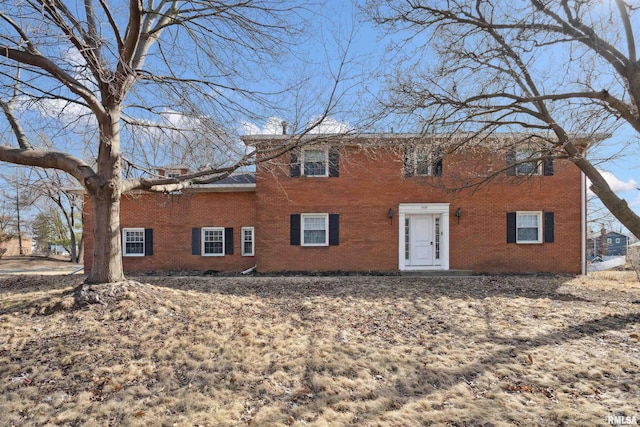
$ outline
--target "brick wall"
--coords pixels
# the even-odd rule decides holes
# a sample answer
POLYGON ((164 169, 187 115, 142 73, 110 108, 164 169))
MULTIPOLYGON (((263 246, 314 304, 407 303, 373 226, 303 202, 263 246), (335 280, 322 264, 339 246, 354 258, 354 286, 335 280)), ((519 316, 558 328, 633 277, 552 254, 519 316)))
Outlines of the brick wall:
POLYGON ((369 150, 353 146, 342 148, 340 160, 340 176, 328 178, 309 177, 289 178, 288 155, 280 161, 260 165, 257 170, 257 208, 256 251, 259 271, 392 271, 398 269, 399 226, 397 212, 400 203, 450 203, 450 269, 468 269, 478 272, 548 272, 581 273, 581 175, 577 167, 567 160, 555 160, 553 176, 509 177, 504 173, 484 186, 453 192, 447 190, 506 165, 504 152, 476 149, 447 156, 444 161, 442 177, 403 177, 403 155, 401 149, 369 150), (340 215, 340 242, 338 246, 314 247, 292 246, 290 242, 290 217, 291 213, 336 213, 340 215), (513 211, 532 211, 555 212, 555 242, 541 244, 506 244, 506 214, 513 211), (386 215, 391 207, 395 213, 392 224, 386 215), (454 214, 459 207, 462 213, 459 223, 454 214))
MULTIPOLYGON (((555 160, 553 176, 514 177, 501 173, 485 185, 457 191, 450 190, 505 166, 505 153, 492 150, 469 150, 445 157, 442 177, 404 177, 402 149, 367 149, 352 146, 340 148, 340 177, 289 177, 289 155, 258 166, 256 192, 206 192, 177 195, 147 194, 122 197, 121 227, 153 228, 153 255, 146 257, 124 257, 124 271, 137 271, 179 269, 238 271, 257 265, 260 272, 298 271, 398 271, 399 224, 398 210, 400 203, 450 203, 449 264, 451 269, 468 269, 477 272, 540 272, 581 273, 581 174, 577 167, 567 160, 555 160), (290 216, 303 213, 339 214, 339 246, 309 247, 290 245, 290 216), (554 212, 554 243, 516 244, 506 242, 506 214, 515 211, 554 212), (191 228, 204 226, 233 227, 234 254, 221 257, 206 257, 191 254, 191 228), (241 252, 241 227, 255 226, 255 257, 242 257, 241 252), (459 223, 454 214, 459 207, 462 213, 459 223), (395 217, 390 221, 387 214, 391 207, 395 217)), ((90 271, 93 248, 91 232, 85 234, 85 270, 90 271)), ((92 223, 90 206, 86 203, 85 230, 90 231, 92 223)))
MULTIPOLYGON (((121 228, 153 228, 153 255, 141 257, 123 257, 124 271, 177 270, 175 269, 200 270, 241 271, 256 264, 254 256, 241 256, 241 228, 255 226, 255 215, 256 201, 255 192, 201 192, 172 195, 149 193, 123 196, 121 203, 121 228), (233 228, 234 253, 232 255, 212 256, 192 255, 192 228, 221 227, 233 228)), ((92 218, 90 202, 85 204, 85 256, 84 260, 85 272, 90 273, 93 253, 92 218)))

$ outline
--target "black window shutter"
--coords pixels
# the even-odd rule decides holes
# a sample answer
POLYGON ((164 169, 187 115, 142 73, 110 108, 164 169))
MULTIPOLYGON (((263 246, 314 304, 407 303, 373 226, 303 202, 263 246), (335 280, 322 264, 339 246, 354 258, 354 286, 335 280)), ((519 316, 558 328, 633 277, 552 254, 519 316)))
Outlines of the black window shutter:
POLYGON ((433 176, 442 176, 443 170, 443 165, 442 152, 441 148, 438 148, 434 150, 434 160, 432 168, 433 168, 433 176))
POLYGON ((145 233, 144 237, 145 241, 144 248, 145 246, 145 251, 144 255, 147 256, 152 256, 153 254, 153 229, 145 229, 144 233, 145 233))
POLYGON ((300 156, 300 152, 299 148, 295 148, 290 151, 290 176, 293 177, 300 177, 301 173, 300 156))
POLYGON ((233 229, 234 228, 225 228, 225 254, 230 255, 234 253, 233 229))
POLYGON ((507 150, 506 157, 506 161, 508 169, 506 170, 506 174, 510 176, 515 176, 516 174, 516 169, 515 165, 516 161, 516 152, 515 148, 510 148, 507 150))
POLYGON ((200 238, 201 229, 199 228, 192 228, 192 255, 200 255, 201 253, 201 236, 200 238))
POLYGON ((507 212, 507 243, 516 243, 516 213, 514 212, 507 212))
POLYGON ((339 245, 339 214, 329 214, 329 245, 339 245))
POLYGON ((329 177, 339 177, 339 159, 340 155, 338 147, 331 146, 329 149, 328 159, 329 161, 329 177))
POLYGON ((552 176, 554 175, 554 171, 553 158, 548 158, 544 160, 543 165, 543 175, 546 176, 552 176))
POLYGON ((414 147, 410 145, 406 145, 404 148, 404 176, 409 177, 414 175, 414 147))
POLYGON ((544 212, 544 243, 554 243, 554 212, 544 212))
POLYGON ((290 219, 290 244, 299 246, 301 243, 300 239, 301 237, 301 218, 300 214, 291 214, 290 219))

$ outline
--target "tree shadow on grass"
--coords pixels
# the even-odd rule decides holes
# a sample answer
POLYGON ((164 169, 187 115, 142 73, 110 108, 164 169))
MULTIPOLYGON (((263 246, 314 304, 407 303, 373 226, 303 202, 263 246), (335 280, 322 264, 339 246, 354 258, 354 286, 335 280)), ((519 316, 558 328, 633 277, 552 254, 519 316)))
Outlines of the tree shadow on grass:
MULTIPOLYGON (((416 359, 380 360, 373 361, 371 365, 386 365, 395 370, 398 365, 404 365, 403 370, 413 372, 413 375, 399 379, 363 399, 382 399, 388 403, 377 411, 358 412, 358 423, 365 425, 376 422, 385 412, 401 410, 405 406, 424 398, 435 392, 446 393, 461 384, 471 385, 478 378, 488 372, 528 363, 524 355, 540 347, 564 344, 612 331, 622 330, 630 325, 640 323, 640 312, 624 315, 609 315, 571 326, 561 330, 526 339, 520 338, 512 339, 492 338, 491 341, 500 349, 481 359, 457 368, 441 369, 434 369, 416 359)), ((504 380, 505 393, 526 393, 539 394, 547 399, 555 399, 555 389, 563 385, 561 381, 551 384, 521 384, 516 377, 504 380)), ((310 380, 307 386, 317 394, 315 405, 320 401, 329 407, 340 406, 340 397, 331 392, 315 388, 310 380)), ((497 421, 493 419, 483 419, 482 411, 475 413, 471 410, 465 414, 466 419, 449 420, 457 425, 483 425, 487 421, 497 421)), ((575 372, 563 372, 566 380, 579 383, 586 380, 577 366, 575 372)), ((631 396, 635 393, 629 393, 629 385, 616 382, 612 379, 607 385, 609 389, 617 388, 631 396)), ((343 376, 348 374, 348 370, 337 374, 343 376)), ((349 359, 352 355, 345 353, 343 357, 349 359)), ((306 377, 311 378, 313 373, 307 372, 306 377)), ((547 367, 544 372, 557 368, 547 367)), ((640 388, 640 384, 636 381, 635 388, 640 388)), ((501 419, 509 422, 517 420, 501 419)), ((311 354, 314 349, 308 350, 311 354)))
MULTIPOLYGON (((443 297, 480 300, 493 297, 538 298, 565 301, 562 316, 571 323, 571 304, 582 299, 558 291, 567 282, 567 277, 488 276, 475 278, 399 278, 377 277, 299 278, 206 278, 202 280, 180 279, 182 283, 158 280, 157 286, 200 292, 194 298, 204 297, 214 299, 220 294, 269 300, 278 305, 270 315, 273 322, 288 322, 294 335, 307 339, 306 372, 299 374, 303 387, 289 395, 268 395, 263 386, 269 371, 248 375, 248 382, 220 381, 227 374, 217 361, 211 365, 212 371, 198 384, 218 392, 239 388, 249 394, 251 402, 265 402, 264 406, 283 403, 283 415, 275 415, 262 425, 286 424, 290 415, 296 420, 305 410, 321 414, 323 410, 343 411, 359 419, 353 423, 361 425, 374 424, 388 412, 412 409, 408 406, 437 392, 453 391, 456 386, 470 383, 484 374, 527 362, 526 353, 541 347, 567 343, 620 330, 640 322, 640 313, 605 316, 530 337, 505 337, 475 329, 473 324, 459 322, 460 326, 469 331, 469 339, 480 345, 484 342, 495 344, 475 360, 446 368, 427 365, 419 358, 403 354, 409 345, 418 352, 431 350, 412 336, 401 340, 402 347, 394 348, 394 343, 386 340, 385 329, 388 325, 396 325, 397 315, 378 326, 382 329, 371 328, 361 333, 349 323, 365 321, 370 313, 364 309, 355 320, 339 319, 345 322, 337 326, 337 331, 350 330, 353 343, 340 341, 323 329, 321 307, 303 305, 309 298, 320 297, 327 300, 352 298, 356 303, 337 310, 335 315, 342 315, 358 305, 361 299, 382 303, 382 308, 395 309, 384 304, 398 298, 421 301, 443 297), (324 389, 317 377, 334 376, 347 382, 363 381, 359 371, 368 370, 374 381, 380 381, 380 386, 367 393, 350 396, 349 390, 324 389), (353 411, 351 404, 371 403, 366 411, 353 411), (318 354, 320 350, 335 352, 332 363, 318 354), (376 343, 394 351, 389 353, 375 352, 376 343)), ((67 332, 51 339, 46 345, 34 335, 33 345, 41 346, 39 352, 21 364, 28 366, 52 359, 47 350, 53 346, 63 349, 65 353, 81 352, 87 371, 95 366, 126 365, 130 360, 114 360, 111 354, 92 352, 93 344, 83 332, 77 332, 82 339, 75 343, 67 332)), ((198 379, 202 372, 198 358, 193 364, 180 364, 172 359, 165 363, 166 371, 186 380, 176 382, 188 394, 190 378, 198 379)), ((141 346, 139 332, 128 319, 121 322, 107 322, 107 329, 129 334, 112 348, 122 351, 141 346)), ((237 370, 246 365, 244 354, 257 353, 267 356, 273 351, 270 346, 254 343, 238 356, 225 361, 225 366, 237 370)), ((236 315, 237 323, 227 328, 228 337, 219 343, 220 350, 238 345, 238 334, 246 317, 236 315)), ((178 328, 179 335, 196 337, 189 319, 172 317, 158 325, 178 328)), ((467 418, 456 425, 470 425, 484 416, 470 408, 467 418)), ((286 377, 294 374, 276 363, 271 369, 286 377)), ((573 381, 580 382, 579 369, 566 374, 573 381)), ((21 308, 35 307, 44 301, 34 298, 21 308)), ((163 346, 182 349, 182 342, 173 341, 163 346)), ((430 306, 421 308, 423 316, 431 315, 430 306)), ((246 312, 256 322, 262 319, 259 315, 246 312)), ((108 397, 115 400, 121 397, 113 390, 108 397)), ((550 387, 558 387, 563 383, 559 380, 552 383, 550 387)), ((422 317, 426 327, 433 321, 422 317)), ((612 381, 611 387, 624 387, 612 381)), ((83 390, 90 390, 90 386, 84 383, 83 390)), ((386 317, 388 310, 378 309, 386 317)), ((155 390, 153 384, 148 384, 149 390, 155 390)))

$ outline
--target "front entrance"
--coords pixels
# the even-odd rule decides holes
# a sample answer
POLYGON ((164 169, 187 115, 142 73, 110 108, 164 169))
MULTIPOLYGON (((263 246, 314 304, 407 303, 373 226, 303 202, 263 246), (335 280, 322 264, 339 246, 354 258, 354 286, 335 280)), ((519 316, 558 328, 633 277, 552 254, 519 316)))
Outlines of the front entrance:
POLYGON ((439 203, 430 203, 426 204, 400 204, 399 209, 400 230, 399 237, 399 270, 414 270, 449 269, 449 252, 448 248, 449 238, 449 204, 439 203))
POLYGON ((426 266, 432 266, 441 264, 440 255, 440 235, 439 225, 441 221, 440 215, 429 215, 407 215, 405 218, 405 226, 407 229, 404 234, 409 238, 406 247, 408 254, 406 265, 411 267, 426 266))

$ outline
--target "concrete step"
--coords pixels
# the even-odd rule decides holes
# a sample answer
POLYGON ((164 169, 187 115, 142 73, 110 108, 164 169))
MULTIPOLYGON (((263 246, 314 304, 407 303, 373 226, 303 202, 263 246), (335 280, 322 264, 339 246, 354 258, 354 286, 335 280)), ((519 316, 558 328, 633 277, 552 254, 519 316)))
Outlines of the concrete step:
POLYGON ((430 277, 457 277, 472 276, 474 275, 472 270, 425 270, 423 271, 401 271, 399 275, 404 276, 430 277))

